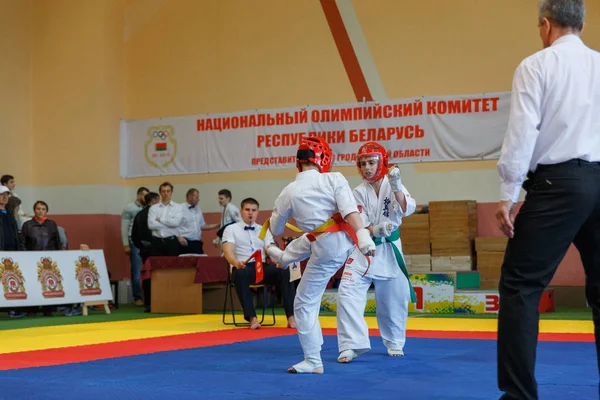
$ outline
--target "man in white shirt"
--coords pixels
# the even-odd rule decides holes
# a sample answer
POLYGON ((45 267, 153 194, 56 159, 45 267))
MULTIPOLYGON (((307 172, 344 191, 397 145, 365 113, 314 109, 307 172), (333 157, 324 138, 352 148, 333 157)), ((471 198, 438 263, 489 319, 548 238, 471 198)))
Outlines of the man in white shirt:
POLYGON ((223 207, 223 210, 221 218, 221 225, 219 230, 217 233, 217 238, 213 242, 216 248, 221 242, 222 236, 225 228, 230 224, 238 222, 242 220, 240 212, 236 205, 232 203, 232 195, 230 190, 226 189, 223 189, 218 192, 218 199, 219 205, 223 207))
MULTIPOLYGON (((261 260, 265 261, 264 246, 276 244, 271 234, 268 232, 264 240, 258 239, 262 226, 255 222, 258 215, 259 202, 252 198, 243 199, 241 204, 242 212, 242 221, 230 225, 225 228, 223 235, 223 249, 225 257, 233 269, 232 276, 238 297, 242 306, 245 319, 250 322, 250 329, 258 329, 260 325, 257 318, 249 285, 256 283, 256 264, 254 260, 248 260, 257 250, 261 251, 261 260)), ((289 269, 280 269, 273 265, 263 264, 264 278, 260 283, 268 285, 277 285, 281 288, 282 301, 288 321, 288 327, 295 328, 295 323, 293 307, 295 292, 295 285, 291 282, 289 269)))
POLYGON ((186 202, 181 205, 182 221, 178 238, 181 248, 180 250, 181 254, 204 254, 203 247, 203 243, 201 239, 201 232, 205 230, 210 230, 219 228, 220 224, 206 224, 201 210, 199 206, 199 190, 192 188, 186 194, 186 202))
POLYGON ((501 272, 498 329, 498 386, 504 393, 501 399, 538 399, 538 391, 534 374, 538 331, 538 306, 542 292, 550 282, 559 264, 572 242, 579 250, 587 277, 586 296, 593 313, 596 334, 596 348, 599 349, 600 311, 600 54, 586 47, 580 38, 584 23, 585 7, 583 0, 541 0, 539 7, 539 29, 544 49, 526 58, 518 67, 514 75, 509 124, 498 165, 501 182, 501 199, 496 215, 500 229, 509 239, 501 272), (517 216, 515 207, 522 184, 528 194, 517 216))
POLYGON ((171 200, 173 192, 173 187, 168 181, 159 186, 159 191, 161 198, 161 202, 152 206, 149 211, 148 216, 148 228, 152 231, 153 241, 153 245, 155 249, 155 254, 161 256, 178 256, 180 251, 180 245, 178 240, 179 232, 182 220, 181 206, 171 200))

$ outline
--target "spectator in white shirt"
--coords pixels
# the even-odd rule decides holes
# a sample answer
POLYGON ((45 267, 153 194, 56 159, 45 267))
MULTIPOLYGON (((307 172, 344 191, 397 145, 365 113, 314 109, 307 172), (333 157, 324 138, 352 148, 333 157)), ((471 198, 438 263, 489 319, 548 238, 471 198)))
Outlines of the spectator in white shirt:
POLYGON ((223 189, 218 192, 218 199, 219 205, 223 207, 223 210, 221 218, 221 225, 219 230, 217 233, 217 238, 213 242, 215 245, 215 247, 220 244, 224 229, 229 225, 237 222, 241 221, 240 210, 232 202, 232 195, 230 190, 226 189, 223 189))
POLYGON ((199 191, 193 188, 188 190, 185 203, 181 204, 182 221, 178 238, 181 248, 180 250, 181 254, 204 254, 203 247, 203 243, 201 239, 201 231, 208 230, 218 229, 221 224, 206 224, 201 210, 199 206, 199 191))
POLYGON ((153 239, 153 246, 155 249, 155 254, 159 256, 178 256, 180 251, 180 245, 178 239, 182 218, 181 206, 171 200, 173 192, 173 187, 169 182, 165 182, 159 186, 159 191, 161 198, 161 202, 152 206, 149 211, 148 216, 148 228, 152 231, 153 239))
POLYGON ((498 328, 498 386, 505 393, 501 399, 538 399, 538 392, 534 372, 538 334, 538 307, 540 298, 572 242, 579 250, 586 275, 586 298, 592 310, 596 336, 596 349, 599 350, 600 320, 600 54, 584 45, 580 37, 584 25, 585 7, 583 0, 542 0, 539 5, 539 31, 544 49, 524 59, 514 73, 509 123, 498 166, 501 183, 501 199, 496 215, 500 229, 509 239, 501 271, 498 328), (518 200, 521 184, 528 194, 517 215, 515 205, 518 200))
MULTIPOLYGON (((23 202, 23 198, 17 194, 15 190, 16 184, 14 176, 6 174, 0 177, 0 184, 8 188, 11 196, 18 197, 23 202)), ((32 219, 33 215, 25 211, 29 209, 24 203, 22 203, 16 216, 17 221, 18 225, 18 229, 21 230, 23 224, 28 220, 32 219)))
MULTIPOLYGON (((258 215, 259 202, 252 198, 243 199, 241 204, 242 212, 242 221, 230 225, 225 228, 223 235, 223 249, 226 259, 233 268, 232 276, 237 294, 243 309, 245 319, 250 322, 250 329, 256 329, 260 328, 253 302, 250 285, 256 283, 256 264, 254 260, 248 260, 250 256, 258 250, 262 251, 260 258, 265 262, 264 246, 276 244, 268 230, 264 241, 258 238, 262 226, 255 222, 258 215)), ((288 321, 288 327, 292 328, 296 327, 294 316, 293 305, 295 294, 295 284, 291 282, 289 269, 280 269, 274 265, 264 263, 263 268, 264 273, 262 283, 269 285, 279 285, 281 289, 282 301, 288 321)))

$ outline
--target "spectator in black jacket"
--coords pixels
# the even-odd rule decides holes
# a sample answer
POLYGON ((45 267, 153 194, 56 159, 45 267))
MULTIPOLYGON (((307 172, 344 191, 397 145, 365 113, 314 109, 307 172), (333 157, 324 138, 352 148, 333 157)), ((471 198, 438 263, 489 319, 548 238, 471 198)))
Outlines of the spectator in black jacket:
MULTIPOLYGON (((145 207, 135 216, 132 227, 131 238, 134 244, 140 251, 140 256, 142 260, 142 268, 148 257, 153 256, 152 237, 152 233, 148 226, 148 215, 150 207, 160 201, 160 195, 154 192, 150 192, 145 195, 145 207)), ((142 281, 142 288, 144 296, 144 304, 146 312, 150 312, 151 284, 151 279, 142 281)))
POLYGON ((160 196, 154 192, 150 192, 145 195, 145 207, 135 216, 132 229, 131 237, 133 242, 138 249, 140 249, 140 255, 142 259, 142 263, 145 263, 146 259, 152 254, 152 233, 148 226, 148 215, 150 207, 160 201, 160 196))

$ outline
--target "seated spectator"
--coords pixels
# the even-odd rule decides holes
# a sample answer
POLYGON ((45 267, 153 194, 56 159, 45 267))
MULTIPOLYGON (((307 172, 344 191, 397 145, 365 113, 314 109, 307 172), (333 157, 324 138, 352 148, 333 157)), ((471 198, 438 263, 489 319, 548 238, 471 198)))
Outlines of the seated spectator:
MULTIPOLYGON (((265 260, 264 246, 275 243, 271 234, 268 230, 264 241, 258 238, 262 226, 255 222, 258 215, 259 202, 252 198, 242 200, 241 207, 242 221, 229 225, 223 232, 223 251, 226 259, 233 268, 232 276, 237 294, 243 309, 245 319, 250 322, 250 329, 258 329, 260 325, 257 319, 251 292, 250 285, 256 283, 256 273, 254 260, 246 261, 255 251, 260 250, 263 263, 265 260)), ((293 305, 295 294, 295 285, 290 280, 290 269, 280 269, 274 265, 264 263, 264 278, 260 283, 271 286, 276 285, 280 287, 282 295, 282 301, 288 321, 288 327, 296 328, 293 312, 293 305)))

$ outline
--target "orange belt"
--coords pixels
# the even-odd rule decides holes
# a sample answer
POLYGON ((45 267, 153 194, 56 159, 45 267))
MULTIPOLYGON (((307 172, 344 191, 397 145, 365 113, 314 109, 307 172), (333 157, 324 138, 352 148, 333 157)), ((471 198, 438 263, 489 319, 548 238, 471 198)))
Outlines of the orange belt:
MULTIPOLYGON (((336 213, 325 223, 314 230, 307 233, 307 239, 313 243, 319 235, 328 232, 340 232, 342 231, 347 233, 358 248, 358 239, 356 234, 348 222, 342 217, 340 213, 336 213)), ((270 224, 270 218, 263 225, 259 237, 263 241, 270 224)), ((286 226, 297 233, 304 233, 302 230, 286 222, 286 226)), ((363 276, 364 278, 370 267, 370 258, 365 255, 368 265, 363 276)))

